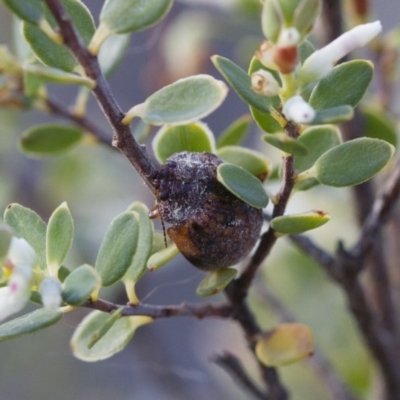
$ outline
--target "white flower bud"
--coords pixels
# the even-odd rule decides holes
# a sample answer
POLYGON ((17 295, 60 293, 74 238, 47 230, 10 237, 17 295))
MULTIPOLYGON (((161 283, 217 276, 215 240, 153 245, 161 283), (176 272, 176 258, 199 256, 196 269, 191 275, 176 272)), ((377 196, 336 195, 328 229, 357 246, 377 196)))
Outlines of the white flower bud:
POLYGON ((266 67, 273 70, 277 70, 278 68, 274 61, 273 60, 275 47, 273 43, 268 41, 262 41, 255 55, 265 67, 266 67))
POLYGON ((302 124, 306 124, 311 122, 315 117, 316 111, 300 96, 294 96, 288 100, 284 105, 282 111, 285 116, 287 120, 302 124))
POLYGON ((286 28, 281 30, 278 40, 277 44, 281 47, 290 47, 298 45, 300 38, 300 34, 296 28, 292 27, 288 28, 286 28))
POLYGON ((306 60, 303 65, 300 72, 300 80, 305 83, 321 79, 329 73, 338 60, 354 50, 365 45, 381 32, 382 28, 380 21, 374 21, 376 22, 360 25, 346 32, 326 46, 310 55, 306 60))
POLYGON ((268 71, 260 69, 251 75, 251 86, 254 91, 262 95, 271 97, 277 95, 279 90, 279 84, 272 74, 268 71))
POLYGON ((50 277, 44 279, 41 283, 39 288, 39 292, 41 296, 43 306, 47 309, 54 311, 61 305, 62 300, 61 291, 62 293, 61 283, 55 278, 50 277))

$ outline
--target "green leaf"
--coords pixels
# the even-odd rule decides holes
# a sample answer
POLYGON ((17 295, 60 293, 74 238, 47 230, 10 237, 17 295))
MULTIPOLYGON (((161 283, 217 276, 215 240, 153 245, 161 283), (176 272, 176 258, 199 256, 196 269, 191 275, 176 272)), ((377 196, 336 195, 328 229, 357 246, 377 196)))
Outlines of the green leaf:
POLYGON ((329 221, 330 217, 327 213, 320 211, 305 212, 307 213, 287 215, 273 218, 270 222, 270 226, 280 235, 290 235, 299 234, 310 230, 315 229, 323 225, 329 221))
POLYGON ((127 35, 113 35, 109 37, 102 45, 99 53, 98 58, 103 74, 107 77, 111 75, 116 69, 120 63, 129 46, 130 42, 130 35, 126 34, 127 35))
POLYGON ((62 296, 64 301, 68 304, 75 306, 78 306, 84 303, 91 295, 101 285, 100 278, 94 268, 88 264, 84 264, 72 271, 66 278, 63 284, 62 296))
POLYGON ((225 146, 232 145, 237 145, 241 143, 245 136, 251 124, 251 119, 249 115, 244 115, 236 120, 225 129, 221 134, 217 141, 217 148, 221 148, 225 146))
POLYGON ((96 261, 96 269, 101 278, 103 286, 109 286, 121 279, 131 265, 137 246, 139 229, 138 216, 136 212, 127 211, 114 218, 103 239, 96 261))
POLYGON ((265 365, 271 367, 278 367, 294 363, 304 359, 312 355, 314 350, 314 341, 311 329, 305 325, 292 323, 291 324, 285 323, 278 326, 259 340, 257 342, 255 349, 256 355, 260 362, 265 365))
POLYGON ((148 216, 149 210, 146 205, 140 202, 134 202, 128 209, 128 211, 134 211, 138 213, 139 229, 139 235, 137 245, 137 249, 135 253, 131 264, 123 278, 124 281, 131 281, 136 282, 139 280, 146 270, 147 262, 152 252, 153 244, 153 236, 154 230, 153 223, 148 216))
POLYGON ((273 1, 264 1, 262 8, 261 20, 262 30, 265 37, 273 43, 277 43, 279 35, 282 23, 280 13, 275 2, 273 1))
MULTIPOLYGON (((36 56, 46 65, 52 67, 61 69, 68 72, 75 70, 78 65, 78 61, 65 45, 57 43, 51 39, 38 27, 28 22, 23 22, 23 33, 26 39, 36 56)), ((88 45, 95 31, 94 21, 89 11, 85 5, 79 1, 75 0, 63 0, 63 5, 78 31, 85 44, 88 45)), ((45 15, 47 20, 53 28, 57 27, 53 17, 47 7, 45 7, 45 15)))
POLYGON ((92 79, 73 74, 54 68, 45 67, 37 64, 25 64, 23 68, 24 71, 36 76, 38 78, 43 81, 47 81, 62 84, 74 84, 81 85, 90 89, 92 89, 95 87, 95 83, 92 79))
POLYGON ((46 156, 58 154, 69 150, 80 142, 84 135, 84 131, 80 128, 71 126, 67 126, 52 124, 44 124, 35 126, 23 132, 20 143, 21 150, 25 153, 36 156, 46 156))
POLYGON ((293 21, 292 25, 298 30, 302 37, 308 34, 310 29, 311 29, 316 20, 321 8, 321 0, 305 0, 300 2, 296 8, 293 15, 293 21))
POLYGON ((295 171, 302 172, 312 167, 318 158, 327 151, 341 143, 341 137, 339 129, 333 125, 325 125, 323 126, 315 126, 307 128, 300 136, 297 140, 307 149, 307 154, 303 156, 301 155, 296 155, 294 162, 295 171))
POLYGON ((322 110, 317 111, 314 119, 311 123, 312 125, 327 124, 336 124, 348 121, 352 119, 354 114, 353 107, 347 105, 344 105, 322 110))
POLYGON ((392 156, 394 151, 394 147, 388 143, 377 139, 365 138, 359 138, 339 145, 329 150, 320 157, 312 168, 299 175, 300 180, 304 177, 315 176, 320 183, 330 186, 341 187, 356 185, 361 183, 369 179, 383 168, 388 162, 392 156))
POLYGON ((29 22, 33 24, 38 24, 44 15, 43 4, 42 0, 3 0, 5 4, 16 16, 22 20, 29 22))
POLYGON ((265 113, 269 113, 271 102, 269 98, 260 95, 251 89, 251 78, 247 73, 229 59, 216 55, 211 58, 216 67, 236 92, 242 100, 251 106, 265 113))
POLYGON ((11 339, 43 329, 55 324, 60 320, 63 314, 61 312, 53 311, 41 308, 32 312, 2 324, 0 324, 0 342, 11 339))
POLYGON ((194 122, 189 124, 175 126, 165 125, 158 131, 153 140, 152 145, 154 153, 158 161, 163 165, 171 155, 184 151, 195 152, 215 152, 215 139, 213 134, 210 130, 207 125, 201 122, 194 122))
POLYGON ((243 168, 250 173, 258 178, 262 181, 266 179, 269 174, 271 170, 271 164, 270 160, 261 153, 243 147, 237 146, 225 146, 218 150, 216 154, 222 159, 228 163, 234 164, 239 166, 243 168))
POLYGON ((233 268, 221 268, 217 270, 207 274, 205 278, 200 282, 196 290, 196 293, 198 296, 205 297, 214 295, 220 292, 234 279, 237 274, 237 270, 233 268))
POLYGON ((179 254, 179 251, 175 244, 169 244, 168 247, 158 251, 152 254, 152 256, 148 259, 147 263, 147 267, 150 271, 154 271, 157 270, 170 261, 176 256, 179 254))
POLYGON ((23 74, 24 95, 28 97, 35 97, 44 87, 44 83, 43 79, 36 75, 25 70, 24 69, 23 74))
POLYGON ((280 134, 265 134, 261 137, 264 141, 286 153, 290 154, 303 156, 307 154, 307 148, 301 143, 297 140, 288 136, 284 133, 280 134))
POLYGON ((323 110, 343 105, 350 105, 354 108, 364 95, 373 77, 373 65, 370 61, 360 60, 348 61, 337 66, 325 77, 319 81, 312 92, 308 103, 316 110, 323 110))
POLYGON ((67 267, 63 266, 61 266, 58 270, 57 278, 62 282, 66 281, 65 280, 71 272, 67 267))
POLYGON ((315 48, 314 47, 308 40, 304 40, 301 44, 298 50, 299 54, 299 58, 301 63, 305 63, 304 62, 311 54, 315 52, 315 48))
POLYGON ((32 247, 35 251, 37 259, 37 263, 42 269, 46 268, 46 225, 42 219, 35 212, 16 203, 8 205, 4 214, 4 222, 12 228, 16 236, 25 239, 32 247))
POLYGON ((173 3, 173 0, 106 0, 100 14, 100 25, 106 25, 111 32, 120 34, 125 33, 136 32, 152 26, 164 17, 170 9, 173 3))
POLYGON ((104 324, 99 327, 98 330, 92 332, 92 336, 87 346, 89 350, 90 349, 110 330, 115 323, 121 316, 124 309, 124 307, 120 307, 120 308, 116 310, 116 311, 109 315, 108 319, 104 322, 104 324))
POLYGON ((373 138, 384 140, 397 147, 398 139, 395 121, 392 120, 385 110, 384 111, 372 106, 364 106, 361 111, 364 117, 365 123, 364 121, 365 126, 366 136, 373 138))
POLYGON ((57 272, 64 260, 71 247, 74 235, 74 224, 72 216, 66 202, 64 202, 53 212, 49 220, 46 233, 46 253, 47 265, 53 276, 57 276, 57 272))
POLYGON ((254 120, 261 130, 262 130, 267 133, 273 133, 282 132, 282 127, 279 123, 271 114, 263 112, 258 110, 253 107, 250 107, 250 109, 252 116, 254 120))
POLYGON ((223 163, 218 166, 217 171, 217 179, 224 187, 237 197, 253 207, 261 209, 267 206, 269 200, 261 183, 260 180, 252 175, 244 169, 233 164, 223 163))
POLYGON ((84 318, 75 331, 71 339, 70 345, 74 356, 82 361, 92 362, 106 359, 123 350, 132 338, 137 328, 154 320, 150 317, 144 316, 138 316, 126 317, 117 319, 102 337, 93 345, 93 340, 96 339, 99 332, 103 327, 108 325, 110 316, 106 313, 99 311, 93 311, 84 318))
POLYGON ((6 225, 0 225, 0 263, 4 260, 7 255, 11 243, 12 237, 12 232, 10 228, 6 225))
POLYGON ((184 124, 192 122, 205 117, 219 107, 225 98, 228 90, 225 84, 208 75, 198 75, 179 80, 159 90, 152 95, 143 103, 136 106, 129 110, 123 121, 126 125, 134 116, 139 116, 147 123, 155 125, 172 124, 184 124))

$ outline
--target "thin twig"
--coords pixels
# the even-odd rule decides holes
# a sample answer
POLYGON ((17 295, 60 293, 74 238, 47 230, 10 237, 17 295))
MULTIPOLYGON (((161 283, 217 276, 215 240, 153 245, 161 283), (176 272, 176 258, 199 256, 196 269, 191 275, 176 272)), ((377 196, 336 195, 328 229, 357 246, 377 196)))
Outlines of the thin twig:
POLYGON ((156 319, 174 317, 187 317, 187 316, 199 318, 199 319, 207 317, 226 318, 233 318, 233 311, 231 306, 226 304, 200 303, 182 303, 178 305, 173 305, 159 306, 146 304, 132 305, 129 304, 124 306, 107 301, 99 299, 95 301, 88 300, 81 306, 84 307, 111 313, 120 308, 123 307, 122 316, 148 316, 156 319))
POLYGON ((225 351, 219 354, 216 354, 210 357, 210 361, 214 362, 228 373, 236 384, 242 387, 251 394, 257 399, 262 400, 269 400, 270 398, 267 393, 265 393, 260 389, 256 385, 247 374, 241 362, 235 355, 227 351, 225 351))
POLYGON ((130 128, 121 122, 124 116, 124 114, 115 99, 104 76, 101 71, 97 58, 88 51, 71 20, 65 10, 60 0, 45 0, 58 25, 65 44, 72 52, 83 68, 87 76, 96 82, 96 87, 92 90, 97 100, 114 131, 114 135, 112 144, 121 151, 141 176, 143 180, 152 192, 155 191, 152 179, 156 170, 156 168, 146 151, 145 146, 138 143, 133 136, 130 128))

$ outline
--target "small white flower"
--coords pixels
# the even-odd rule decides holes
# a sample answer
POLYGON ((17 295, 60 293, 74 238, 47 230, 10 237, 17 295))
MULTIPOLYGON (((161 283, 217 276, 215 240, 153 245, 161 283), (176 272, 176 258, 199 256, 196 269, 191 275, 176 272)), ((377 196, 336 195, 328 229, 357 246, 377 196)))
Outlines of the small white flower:
POLYGON ((363 46, 369 42, 381 32, 382 28, 380 21, 374 21, 376 22, 360 25, 346 32, 329 44, 321 49, 316 51, 307 58, 302 67, 300 73, 300 80, 305 83, 321 79, 329 73, 338 60, 354 50, 363 46))
POLYGON ((7 257, 13 265, 28 265, 32 266, 35 262, 36 257, 35 252, 28 242, 24 239, 15 237, 13 237, 10 244, 7 257))
POLYGON ((254 91, 262 95, 269 96, 274 96, 278 94, 279 88, 279 84, 272 74, 268 71, 260 69, 251 75, 251 86, 254 91))
POLYGON ((285 116, 287 120, 302 124, 306 124, 311 122, 315 117, 316 111, 300 96, 294 96, 288 100, 284 105, 282 111, 285 116))
POLYGON ((62 290, 60 282, 54 278, 50 277, 45 279, 40 283, 39 291, 41 295, 42 303, 45 308, 49 310, 55 311, 61 304, 62 300, 61 293, 62 290))

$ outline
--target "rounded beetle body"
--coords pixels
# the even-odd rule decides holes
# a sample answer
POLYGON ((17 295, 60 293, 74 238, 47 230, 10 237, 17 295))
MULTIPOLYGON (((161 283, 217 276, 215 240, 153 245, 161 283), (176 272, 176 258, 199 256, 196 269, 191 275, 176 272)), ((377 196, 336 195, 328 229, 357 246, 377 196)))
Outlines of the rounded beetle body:
POLYGON ((242 260, 252 249, 258 239, 263 222, 262 211, 251 206, 239 199, 227 190, 217 179, 217 168, 223 161, 213 154, 209 153, 200 153, 183 152, 175 154, 168 158, 166 164, 160 168, 155 179, 157 190, 158 212, 162 220, 172 225, 166 231, 186 259, 198 268, 205 270, 213 270, 232 265, 242 260))

